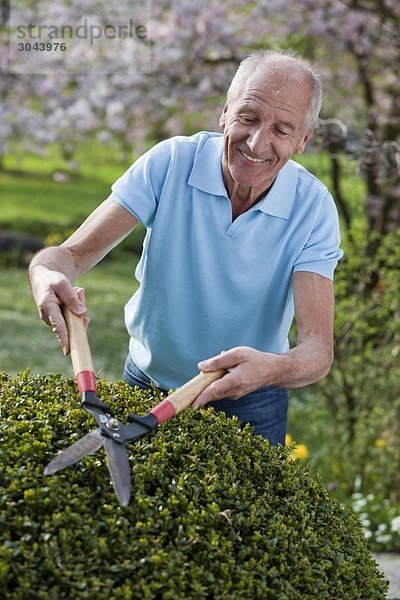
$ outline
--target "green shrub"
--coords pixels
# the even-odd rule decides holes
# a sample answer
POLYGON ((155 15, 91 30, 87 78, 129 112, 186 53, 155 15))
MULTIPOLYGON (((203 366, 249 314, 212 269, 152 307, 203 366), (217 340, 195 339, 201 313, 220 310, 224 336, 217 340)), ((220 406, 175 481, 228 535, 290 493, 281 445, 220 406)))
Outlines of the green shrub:
POLYGON ((338 266, 335 278, 336 305, 335 342, 335 358, 331 372, 320 384, 292 392, 290 416, 290 431, 296 440, 308 445, 311 470, 318 472, 339 499, 353 506, 353 493, 373 498, 362 511, 364 528, 371 549, 400 551, 400 537, 396 527, 392 529, 391 523, 400 513, 400 438, 398 434, 400 423, 400 280, 398 267, 400 263, 400 229, 384 236, 370 235, 364 228, 353 230, 345 245, 345 256, 338 266))
MULTIPOLYGON (((367 548, 359 524, 351 512, 329 497, 318 479, 310 475, 302 462, 290 460, 287 448, 271 448, 266 440, 252 435, 248 427, 241 431, 238 422, 210 409, 185 413, 160 427, 154 436, 129 444, 133 494, 129 507, 120 507, 114 495, 102 451, 49 478, 42 473, 49 458, 94 427, 90 418, 78 405, 75 383, 55 375, 31 376, 27 371, 17 378, 0 375, 0 458, 2 466, 0 478, 0 589, 2 597, 52 599, 68 598, 179 599, 259 598, 268 600, 341 599, 384 599, 386 584, 367 548)), ((126 384, 99 382, 100 395, 122 418, 132 411, 144 414, 156 400, 147 392, 132 391, 126 384)))

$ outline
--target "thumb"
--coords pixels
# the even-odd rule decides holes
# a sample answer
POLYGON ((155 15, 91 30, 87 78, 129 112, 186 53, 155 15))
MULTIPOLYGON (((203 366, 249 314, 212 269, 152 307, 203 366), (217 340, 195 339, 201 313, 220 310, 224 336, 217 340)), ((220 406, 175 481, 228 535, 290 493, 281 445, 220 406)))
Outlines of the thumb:
POLYGON ((78 301, 76 304, 77 309, 80 313, 84 311, 81 309, 85 309, 86 312, 86 306, 85 289, 81 287, 77 287, 73 288, 75 289, 77 295, 78 301))
POLYGON ((85 289, 81 287, 74 287, 77 294, 78 299, 78 303, 76 305, 78 312, 74 311, 78 316, 83 315, 83 319, 84 323, 86 329, 88 329, 90 322, 90 318, 87 314, 86 302, 85 293, 85 289))
POLYGON ((67 302, 65 303, 69 310, 78 316, 82 316, 86 314, 87 310, 85 303, 85 292, 84 288, 78 287, 74 287, 74 294, 70 296, 67 302))
POLYGON ((77 288, 72 286, 70 281, 64 276, 57 282, 57 286, 52 286, 59 301, 58 303, 67 307, 72 312, 78 316, 84 315, 87 311, 85 304, 83 288, 77 288))

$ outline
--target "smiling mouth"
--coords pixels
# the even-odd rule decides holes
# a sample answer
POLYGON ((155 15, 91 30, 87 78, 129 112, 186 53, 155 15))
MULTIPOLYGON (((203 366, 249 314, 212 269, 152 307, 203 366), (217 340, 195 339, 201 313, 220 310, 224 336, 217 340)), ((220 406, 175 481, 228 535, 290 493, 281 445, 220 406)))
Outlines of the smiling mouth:
POLYGON ((250 161, 256 163, 264 163, 268 161, 270 159, 261 159, 253 157, 244 152, 243 150, 239 149, 240 154, 245 158, 250 161))

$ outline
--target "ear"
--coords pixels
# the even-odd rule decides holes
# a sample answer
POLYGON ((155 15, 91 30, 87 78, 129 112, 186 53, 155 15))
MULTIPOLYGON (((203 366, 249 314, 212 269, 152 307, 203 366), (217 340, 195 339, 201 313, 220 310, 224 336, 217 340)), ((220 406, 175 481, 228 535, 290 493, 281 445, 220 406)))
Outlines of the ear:
POLYGON ((295 149, 295 153, 298 154, 302 154, 304 151, 306 147, 307 143, 312 136, 314 131, 315 130, 311 129, 304 134, 303 135, 301 139, 298 143, 295 149))
POLYGON ((223 110, 220 117, 219 121, 219 125, 223 131, 226 123, 226 114, 228 110, 228 107, 227 100, 224 105, 223 110))

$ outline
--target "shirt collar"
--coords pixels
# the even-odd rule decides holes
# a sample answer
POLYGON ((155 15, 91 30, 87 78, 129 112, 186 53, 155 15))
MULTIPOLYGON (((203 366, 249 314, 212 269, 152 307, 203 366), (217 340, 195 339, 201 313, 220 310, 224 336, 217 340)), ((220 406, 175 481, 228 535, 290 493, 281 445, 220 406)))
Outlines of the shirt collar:
POLYGON ((227 192, 223 181, 222 168, 223 140, 223 135, 215 135, 206 140, 195 157, 191 173, 189 177, 188 184, 209 194, 227 197, 227 192))
MULTIPOLYGON (((189 177, 188 184, 211 195, 227 197, 227 192, 224 184, 222 172, 223 134, 209 137, 199 151, 195 158, 191 173, 189 177)), ((296 164, 290 159, 279 172, 271 188, 265 196, 249 210, 259 210, 266 214, 287 220, 291 212, 295 196, 298 176, 296 164)))

